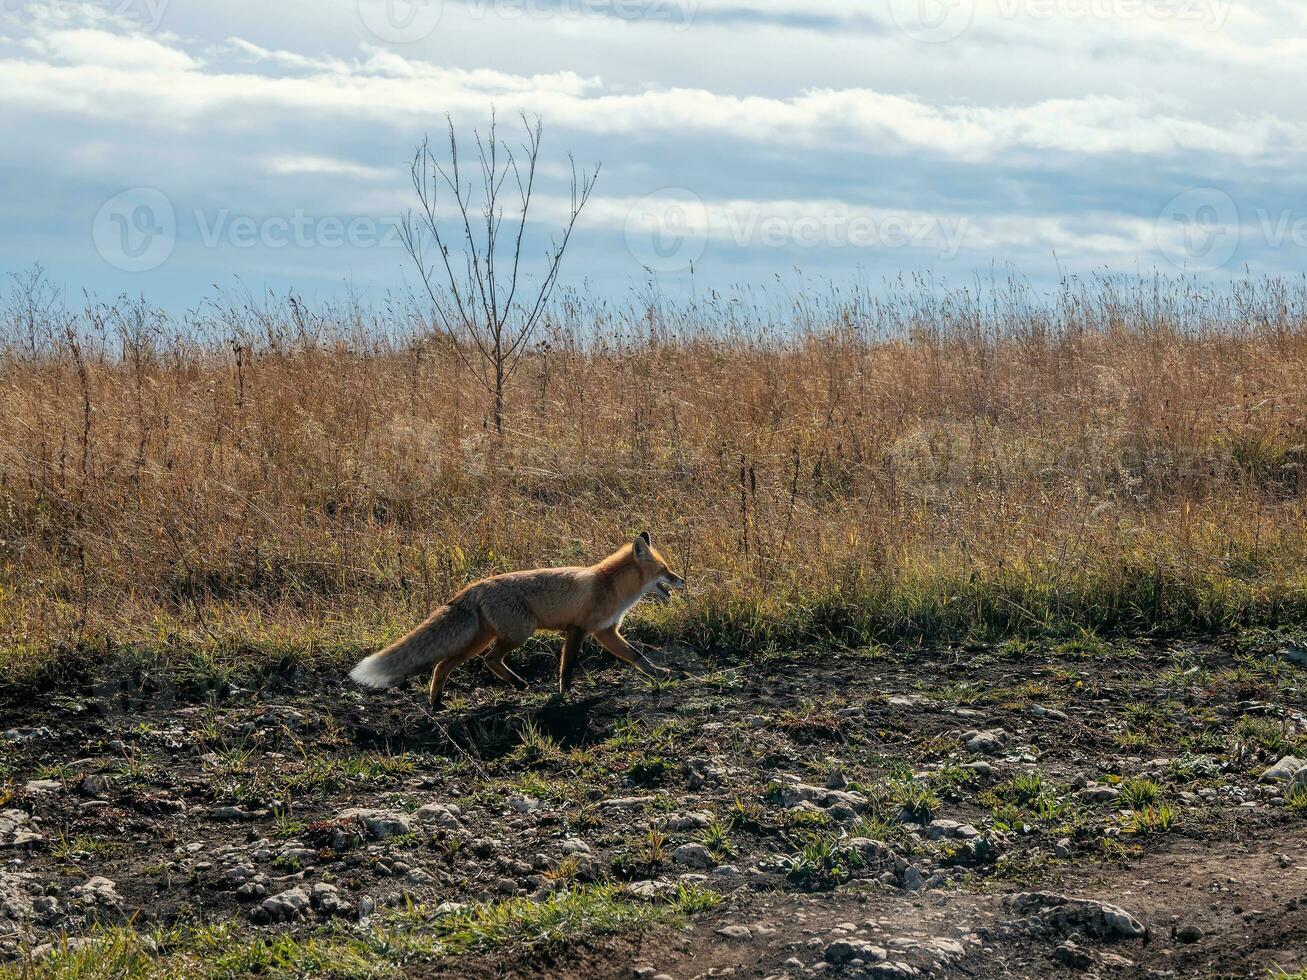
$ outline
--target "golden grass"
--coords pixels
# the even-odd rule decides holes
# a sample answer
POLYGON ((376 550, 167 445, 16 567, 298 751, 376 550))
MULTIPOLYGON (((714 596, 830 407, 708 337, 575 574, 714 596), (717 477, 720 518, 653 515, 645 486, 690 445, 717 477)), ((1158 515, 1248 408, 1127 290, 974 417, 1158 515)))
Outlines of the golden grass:
POLYGON ((641 614, 645 633, 721 645, 885 636, 991 635, 1066 628, 1201 629, 1300 618, 1307 557, 1302 468, 1307 440, 1307 293, 1302 284, 1255 280, 1218 295, 1173 282, 1075 284, 1041 302, 1014 283, 976 294, 904 290, 879 301, 841 290, 782 304, 741 295, 676 306, 657 299, 622 309, 565 297, 512 380, 504 438, 489 431, 486 397, 408 304, 309 310, 302 302, 219 299, 180 319, 128 301, 68 312, 34 278, 14 281, 0 344, 0 642, 12 662, 70 645, 195 643, 220 648, 355 650, 389 638, 473 577, 522 566, 591 562, 646 526, 692 584, 690 603, 641 614))

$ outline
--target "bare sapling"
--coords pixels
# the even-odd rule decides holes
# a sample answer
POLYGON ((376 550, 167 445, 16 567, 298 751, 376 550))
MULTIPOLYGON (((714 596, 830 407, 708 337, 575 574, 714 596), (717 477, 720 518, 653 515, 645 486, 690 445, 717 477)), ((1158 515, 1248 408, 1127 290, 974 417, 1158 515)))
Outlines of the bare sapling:
POLYGON ((448 335, 461 362, 491 398, 495 434, 503 434, 505 389, 547 309, 574 226, 598 179, 599 165, 589 174, 578 172, 571 154, 570 205, 560 233, 553 237, 543 257, 543 273, 528 285, 524 248, 541 144, 542 124, 522 116, 526 140, 516 150, 500 137, 493 114, 487 136, 476 133, 478 175, 465 181, 460 161, 458 140, 452 120, 448 127, 448 162, 437 158, 427 139, 415 151, 410 173, 419 206, 404 217, 400 235, 430 301, 434 320, 448 335), (445 192, 452 196, 452 207, 442 208, 440 197, 445 192), (505 197, 508 201, 509 224, 505 226, 505 197), (461 240, 462 258, 456 253, 461 240))

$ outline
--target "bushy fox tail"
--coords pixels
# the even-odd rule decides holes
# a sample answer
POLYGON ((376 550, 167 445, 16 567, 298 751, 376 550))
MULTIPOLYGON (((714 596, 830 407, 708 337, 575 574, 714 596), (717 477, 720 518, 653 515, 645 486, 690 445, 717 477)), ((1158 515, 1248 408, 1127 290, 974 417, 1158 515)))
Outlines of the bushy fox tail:
POLYGON ((475 639, 479 624, 479 618, 475 608, 468 604, 459 603, 440 607, 415 629, 387 647, 365 658, 356 665, 349 675, 356 683, 373 688, 385 688, 397 685, 413 674, 430 667, 438 661, 463 649, 475 639))

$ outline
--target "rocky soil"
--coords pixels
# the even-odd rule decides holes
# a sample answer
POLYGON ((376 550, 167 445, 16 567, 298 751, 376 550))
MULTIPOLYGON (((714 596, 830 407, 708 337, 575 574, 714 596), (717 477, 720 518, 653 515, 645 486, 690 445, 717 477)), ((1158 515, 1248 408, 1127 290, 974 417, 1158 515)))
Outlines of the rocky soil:
POLYGON ((685 649, 661 652, 686 677, 656 687, 587 648, 575 693, 565 703, 547 694, 554 662, 542 646, 519 665, 537 689, 520 697, 475 668, 456 673, 447 711, 428 716, 418 686, 384 695, 351 689, 341 671, 288 666, 241 677, 199 668, 183 674, 110 662, 0 696, 0 760, 7 781, 0 813, 0 952, 11 971, 65 972, 106 960, 96 946, 140 935, 131 970, 205 974, 660 977, 724 976, 1256 976, 1307 969, 1307 683, 1298 649, 1269 638, 1143 646, 1081 638, 1047 645, 1015 641, 988 648, 802 651, 746 665, 705 664, 685 649))

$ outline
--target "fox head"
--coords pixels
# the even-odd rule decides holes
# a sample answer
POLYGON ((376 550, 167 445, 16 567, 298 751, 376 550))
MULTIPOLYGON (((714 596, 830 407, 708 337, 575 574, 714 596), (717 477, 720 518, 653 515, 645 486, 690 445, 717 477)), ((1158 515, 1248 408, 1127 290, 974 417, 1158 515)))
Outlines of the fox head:
POLYGON ((669 598, 673 590, 686 590, 686 582, 681 576, 671 571, 666 560, 653 546, 650 533, 646 530, 641 532, 635 539, 632 546, 632 555, 644 578, 646 593, 665 599, 669 598))

